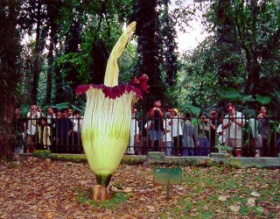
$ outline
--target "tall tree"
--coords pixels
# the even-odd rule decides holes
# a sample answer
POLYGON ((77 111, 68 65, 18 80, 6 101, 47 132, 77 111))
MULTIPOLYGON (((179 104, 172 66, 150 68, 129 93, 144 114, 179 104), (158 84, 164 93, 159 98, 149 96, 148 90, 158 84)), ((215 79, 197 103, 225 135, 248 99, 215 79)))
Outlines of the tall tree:
POLYGON ((268 104, 271 99, 270 109, 276 109, 280 106, 279 91, 279 86, 280 80, 279 76, 280 64, 279 62, 280 26, 279 2, 271 0, 261 0, 263 1, 251 0, 246 1, 240 0, 233 1, 223 0, 216 0, 211 3, 207 14, 206 14, 208 30, 213 32, 197 49, 186 63, 185 69, 188 71, 185 76, 186 80, 184 86, 187 84, 188 91, 186 93, 187 98, 192 101, 195 106, 220 105, 227 100, 235 101, 254 109, 258 104, 268 104))
POLYGON ((170 0, 163 0, 161 4, 163 9, 159 17, 160 28, 160 32, 162 44, 162 56, 163 54, 162 61, 163 67, 166 72, 166 83, 170 86, 174 86, 176 82, 177 70, 178 70, 177 63, 177 45, 175 41, 175 37, 177 36, 175 28, 175 23, 172 18, 169 8, 170 0))
POLYGON ((19 23, 22 29, 27 31, 27 33, 31 36, 32 40, 34 37, 35 39, 32 50, 32 59, 29 60, 33 62, 30 66, 31 67, 29 75, 31 88, 29 92, 30 92, 30 102, 37 103, 38 95, 39 75, 42 69, 43 59, 43 51, 46 45, 46 39, 48 35, 49 30, 47 24, 46 26, 47 20, 46 1, 40 0, 28 0, 26 1, 21 1, 22 4, 20 10, 20 19, 19 23))
POLYGON ((61 41, 66 42, 65 46, 62 50, 61 56, 58 63, 61 69, 64 86, 72 90, 73 94, 78 84, 89 83, 100 84, 104 82, 104 77, 108 58, 112 48, 119 36, 122 27, 127 21, 126 17, 131 9, 132 5, 131 1, 125 0, 112 0, 98 1, 94 4, 89 4, 89 1, 85 0, 80 1, 74 0, 76 1, 67 2, 63 10, 64 18, 61 22, 63 26, 61 33, 61 41))
POLYGON ((276 69, 267 71, 266 69, 271 67, 266 63, 273 63, 279 66, 276 61, 279 56, 280 37, 279 8, 279 2, 270 0, 250 0, 246 1, 242 0, 233 1, 223 0, 219 0, 217 4, 214 4, 217 15, 215 21, 217 25, 217 42, 220 47, 226 48, 226 53, 221 53, 217 56, 221 57, 224 63, 220 65, 220 76, 225 76, 222 74, 227 74, 229 83, 231 83, 232 79, 243 78, 244 82, 241 87, 237 88, 241 93, 255 97, 260 94, 265 95, 274 96, 274 92, 280 87, 271 86, 265 81, 277 81, 275 74, 276 69), (237 58, 238 56, 244 59, 243 63, 237 58))
POLYGON ((58 0, 54 2, 46 1, 47 13, 47 28, 49 31, 49 35, 48 40, 49 38, 48 55, 47 54, 48 63, 47 78, 46 95, 45 104, 47 105, 51 103, 52 101, 52 96, 54 84, 53 83, 55 76, 55 64, 56 58, 55 60, 54 54, 58 55, 57 51, 55 51, 56 46, 57 48, 58 41, 58 37, 60 26, 59 22, 58 22, 61 18, 61 14, 60 10, 63 6, 63 2, 60 0, 58 0))
POLYGON ((234 2, 233 6, 233 19, 235 23, 238 34, 238 37, 241 47, 245 53, 246 63, 247 79, 244 88, 244 92, 254 95, 261 93, 264 87, 260 86, 262 70, 266 61, 276 58, 277 50, 279 55, 280 41, 280 21, 279 23, 280 16, 279 12, 280 2, 269 0, 265 1, 251 0, 246 3, 243 1, 234 2))
POLYGON ((159 49, 158 47, 159 43, 159 39, 157 35, 158 31, 158 16, 156 8, 157 6, 157 0, 137 0, 135 7, 135 20, 137 24, 136 34, 138 35, 138 54, 139 52, 138 61, 138 72, 147 74, 149 76, 150 92, 149 96, 147 98, 147 108, 151 105, 154 99, 161 98, 164 96, 164 89, 162 81, 159 67, 158 54, 159 49))
POLYGON ((37 103, 37 92, 39 77, 39 75, 41 67, 41 63, 40 52, 42 51, 40 48, 41 43, 40 42, 42 36, 42 32, 41 28, 42 21, 41 14, 42 4, 41 0, 36 1, 38 2, 34 2, 35 13, 36 21, 36 35, 35 44, 34 57, 35 57, 34 61, 33 80, 33 84, 31 92, 31 99, 33 103, 37 103))
POLYGON ((16 97, 17 95, 17 84, 20 80, 19 68, 20 52, 20 38, 19 33, 17 27, 17 23, 18 13, 20 6, 20 1, 16 0, 4 0, 0 2, 0 73, 0 90, 1 94, 0 115, 0 158, 5 157, 10 158, 12 154, 13 148, 13 120, 15 105, 17 101, 16 97))
POLYGON ((231 0, 219 0, 217 4, 217 8, 216 15, 217 18, 216 23, 216 32, 217 36, 216 47, 219 51, 217 58, 221 61, 218 67, 219 83, 224 86, 232 86, 232 82, 226 79, 231 76, 236 76, 237 72, 236 72, 238 64, 235 59, 228 59, 224 57, 230 57, 233 51, 239 53, 236 38, 237 40, 237 34, 234 27, 234 22, 231 18, 231 14, 229 12, 231 5, 231 0))

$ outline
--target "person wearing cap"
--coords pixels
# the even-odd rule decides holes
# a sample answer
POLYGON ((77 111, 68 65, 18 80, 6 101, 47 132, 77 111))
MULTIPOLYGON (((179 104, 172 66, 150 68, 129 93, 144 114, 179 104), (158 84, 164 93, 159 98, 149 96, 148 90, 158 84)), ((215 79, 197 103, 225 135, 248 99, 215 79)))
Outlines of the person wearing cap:
POLYGON ((234 152, 236 157, 241 157, 242 143, 242 128, 245 124, 245 119, 241 112, 236 111, 235 107, 232 103, 228 103, 226 106, 226 111, 229 113, 224 117, 223 122, 223 129, 227 129, 227 134, 226 145, 232 147, 233 151, 234 152))

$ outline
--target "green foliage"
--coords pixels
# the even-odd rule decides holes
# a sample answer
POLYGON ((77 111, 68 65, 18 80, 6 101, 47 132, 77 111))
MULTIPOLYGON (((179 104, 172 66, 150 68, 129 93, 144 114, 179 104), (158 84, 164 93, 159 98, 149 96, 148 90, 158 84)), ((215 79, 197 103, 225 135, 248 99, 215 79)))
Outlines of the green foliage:
POLYGON ((55 154, 51 154, 47 156, 49 157, 48 158, 52 159, 53 160, 65 161, 69 161, 78 163, 82 162, 86 162, 87 160, 85 156, 86 155, 71 155, 55 154))
POLYGON ((197 48, 193 53, 185 54, 179 74, 177 82, 182 88, 178 93, 180 108, 184 106, 184 101, 197 107, 203 109, 215 106, 222 107, 226 102, 230 101, 244 105, 247 109, 256 108, 261 104, 270 104, 269 108, 273 110, 277 110, 280 104, 278 92, 279 88, 279 69, 279 37, 280 33, 279 26, 280 16, 277 10, 278 6, 276 2, 271 0, 267 1, 252 1, 248 4, 244 4, 243 1, 221 1, 217 0, 212 2, 205 16, 204 24, 211 33, 197 48))
MULTIPOLYGON (((85 110, 85 100, 81 98, 77 98, 74 102, 71 103, 67 101, 66 102, 62 102, 55 104, 46 105, 42 105, 41 107, 44 113, 49 106, 55 109, 59 110, 68 109, 70 107, 74 109, 72 110, 76 110, 83 114, 85 110)), ((29 106, 25 105, 24 104, 21 108, 21 111, 22 115, 26 115, 29 110, 29 106)))
MULTIPOLYGON (((260 104, 269 104, 270 110, 276 111, 280 106, 279 83, 280 60, 279 45, 280 33, 279 26, 280 18, 278 2, 273 0, 261 1, 250 0, 246 5, 242 0, 230 1, 217 0, 205 5, 202 1, 197 1, 193 4, 189 4, 184 1, 177 1, 171 8, 167 1, 140 1, 118 0, 98 1, 93 4, 78 0, 66 1, 58 0, 52 3, 43 0, 41 10, 37 12, 38 6, 38 1, 11 1, 11 5, 21 4, 20 18, 18 22, 22 35, 36 32, 36 21, 41 18, 40 33, 40 42, 36 42, 36 37, 22 47, 21 58, 17 58, 22 66, 15 78, 25 77, 22 81, 14 81, 17 85, 19 104, 29 106, 34 95, 33 84, 37 79, 34 74, 35 63, 39 63, 40 74, 38 79, 37 96, 37 104, 44 106, 46 104, 55 106, 60 102, 69 102, 76 110, 83 111, 84 101, 76 105, 75 89, 79 84, 103 83, 106 64, 110 53, 124 26, 133 19, 138 21, 136 33, 138 37, 132 40, 127 46, 119 61, 120 72, 119 83, 127 83, 132 76, 137 76, 142 73, 147 73, 150 78, 150 94, 142 103, 147 105, 156 97, 162 98, 164 107, 177 107, 182 112, 188 111, 196 115, 213 107, 222 108, 227 101, 235 102, 245 106, 246 110, 255 109, 260 104), (177 51, 175 28, 177 24, 181 31, 185 31, 186 25, 197 18, 193 16, 198 11, 202 12, 204 31, 211 34, 193 51, 188 51, 180 57, 177 51), (35 62, 38 58, 42 62, 35 62)), ((7 34, 3 27, 1 42, 2 47, 10 45, 7 37, 14 34, 7 34)), ((27 112, 23 107, 23 115, 27 112)))
POLYGON ((28 105, 21 105, 20 110, 22 116, 26 116, 30 109, 30 106, 28 105))
MULTIPOLYGON (((121 33, 123 25, 127 22, 127 18, 132 12, 132 1, 115 1, 111 0, 104 2, 97 2, 94 4, 90 4, 76 0, 70 1, 63 1, 59 0, 54 3, 45 2, 41 2, 41 11, 36 11, 39 6, 39 2, 30 1, 22 2, 21 27, 30 32, 35 32, 34 25, 36 19, 41 19, 41 25, 39 30, 47 34, 42 36, 39 48, 46 48, 45 52, 39 55, 42 60, 40 68, 41 70, 39 80, 37 104, 42 105, 65 101, 73 102, 75 98, 74 95, 76 87, 81 84, 98 83, 102 83, 103 81, 108 56, 113 46, 121 33)), ((35 80, 33 72, 35 60, 34 45, 31 50, 24 52, 23 56, 26 63, 22 69, 22 73, 26 76, 27 81, 25 85, 19 87, 24 95, 27 93, 32 96, 33 92, 28 88, 35 80)), ((126 59, 120 60, 120 64, 123 75, 127 74, 127 69, 135 64, 135 60, 129 58, 133 56, 129 53, 126 59)), ((31 101, 26 98, 27 106, 31 101)))
POLYGON ((128 83, 132 78, 134 76, 133 73, 134 66, 136 65, 137 59, 137 52, 136 48, 135 41, 130 41, 126 47, 122 55, 119 60, 119 84, 122 83, 128 83))
POLYGON ((33 156, 38 157, 42 159, 49 159, 63 161, 69 161, 78 163, 82 162, 86 162, 87 161, 85 155, 72 155, 56 154, 52 154, 50 150, 35 150, 32 154, 33 156))
POLYGON ((58 109, 59 110, 66 109, 70 106, 69 102, 61 102, 63 103, 59 103, 55 105, 52 105, 52 107, 58 109))
POLYGON ((269 104, 270 103, 272 98, 270 97, 265 96, 267 97, 265 97, 258 94, 256 94, 256 100, 261 104, 269 104))
MULTIPOLYGON (((90 63, 92 63, 92 57, 85 53, 79 52, 75 53, 71 53, 63 55, 58 58, 58 66, 62 69, 61 73, 63 78, 65 79, 70 72, 69 71, 70 69, 64 66, 68 66, 69 65, 75 69, 77 73, 77 79, 83 84, 88 84, 89 82, 88 73, 90 70, 90 63)), ((69 81, 70 84, 74 82, 69 81)))
POLYGON ((229 99, 231 101, 237 101, 243 98, 244 96, 245 95, 241 95, 238 91, 233 88, 229 87, 221 87, 220 90, 220 97, 225 99, 229 99))
POLYGON ((49 150, 36 150, 33 152, 33 156, 38 157, 44 159, 49 158, 49 157, 51 153, 51 151, 49 150))
POLYGON ((216 143, 215 148, 217 148, 219 152, 223 153, 227 153, 232 151, 233 150, 232 147, 224 145, 218 144, 217 145, 216 143))
POLYGON ((191 113, 191 114, 196 115, 198 116, 201 112, 201 109, 190 104, 186 103, 185 102, 183 106, 184 108, 184 109, 191 113))

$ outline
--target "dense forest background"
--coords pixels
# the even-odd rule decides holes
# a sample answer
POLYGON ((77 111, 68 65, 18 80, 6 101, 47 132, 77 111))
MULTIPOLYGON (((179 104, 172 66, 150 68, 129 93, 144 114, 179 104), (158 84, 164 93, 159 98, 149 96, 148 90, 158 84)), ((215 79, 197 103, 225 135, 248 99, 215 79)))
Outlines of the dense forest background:
POLYGON ((0 117, 0 154, 10 154, 13 137, 12 133, 13 113, 15 108, 20 107, 24 114, 30 104, 59 107, 66 104, 82 111, 85 101, 84 97, 77 97, 74 92, 78 85, 91 83, 98 84, 103 83, 106 65, 110 53, 124 26, 133 21, 137 22, 136 34, 125 50, 119 61, 121 83, 126 83, 133 77, 145 73, 149 76, 150 94, 140 101, 138 107, 144 111, 151 106, 152 101, 156 98, 162 99, 164 107, 177 107, 182 112, 189 111, 197 115, 212 108, 222 109, 227 101, 234 102, 246 115, 255 115, 257 106, 261 104, 266 104, 270 114, 278 115, 280 103, 280 12, 280 0, 214 0, 174 1, 166 0, 70 0, 0 0, 0 90, 1 94, 0 117), (203 11, 202 25, 209 36, 194 50, 179 53, 176 42, 177 30, 184 31, 198 10, 203 11))

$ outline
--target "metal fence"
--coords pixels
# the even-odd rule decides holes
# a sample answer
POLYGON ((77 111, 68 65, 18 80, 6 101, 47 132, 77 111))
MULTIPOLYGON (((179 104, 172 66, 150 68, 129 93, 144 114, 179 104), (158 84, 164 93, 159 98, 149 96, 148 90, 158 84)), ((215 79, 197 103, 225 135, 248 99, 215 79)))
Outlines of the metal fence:
POLYGON ((50 119, 34 118, 32 119, 26 118, 15 119, 15 131, 16 141, 14 151, 17 153, 30 153, 36 150, 41 150, 46 149, 50 150, 54 153, 83 153, 83 149, 81 139, 81 120, 74 118, 62 118, 60 119, 56 118, 50 119), (43 119, 46 122, 42 122, 43 119))
MULTIPOLYGON (((231 121, 223 116, 215 119, 196 117, 189 120, 177 117, 175 118, 166 117, 149 119, 143 116, 142 117, 132 118, 131 125, 130 140, 125 154, 145 155, 150 151, 164 151, 167 156, 208 156, 213 152, 217 152, 220 150, 232 148, 233 156, 236 151, 240 151, 241 155, 247 157, 253 157, 257 154, 261 156, 274 157, 280 152, 279 118, 270 118, 263 122, 255 118, 233 118, 242 122, 243 126, 233 125, 235 128, 225 128, 226 123, 231 121)), ((15 131, 16 141, 14 149, 16 153, 30 153, 35 150, 42 149, 48 149, 55 153, 83 153, 81 137, 82 120, 73 118, 57 119, 53 119, 49 123, 47 119, 44 125, 40 119, 33 119, 21 118, 15 120, 15 131)))

